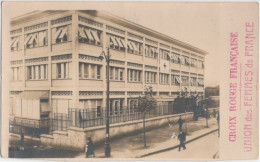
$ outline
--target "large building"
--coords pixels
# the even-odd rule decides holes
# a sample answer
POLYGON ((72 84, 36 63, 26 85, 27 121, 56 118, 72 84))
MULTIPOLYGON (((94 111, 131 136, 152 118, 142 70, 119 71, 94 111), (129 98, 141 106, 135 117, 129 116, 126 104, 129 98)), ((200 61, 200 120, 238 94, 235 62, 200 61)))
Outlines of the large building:
POLYGON ((11 118, 23 119, 40 120, 47 117, 52 118, 61 114, 69 114, 69 109, 74 109, 95 110, 98 117, 101 113, 101 108, 106 106, 106 61, 99 58, 103 50, 106 54, 108 47, 111 55, 110 68, 110 115, 117 115, 123 108, 127 108, 130 113, 137 103, 137 97, 143 94, 146 87, 152 87, 154 96, 157 100, 159 105, 171 105, 174 98, 182 91, 187 90, 188 93, 199 93, 203 95, 204 91, 204 63, 207 52, 158 32, 102 11, 36 11, 11 19, 10 44, 11 69, 10 93, 11 99, 10 114, 11 118))

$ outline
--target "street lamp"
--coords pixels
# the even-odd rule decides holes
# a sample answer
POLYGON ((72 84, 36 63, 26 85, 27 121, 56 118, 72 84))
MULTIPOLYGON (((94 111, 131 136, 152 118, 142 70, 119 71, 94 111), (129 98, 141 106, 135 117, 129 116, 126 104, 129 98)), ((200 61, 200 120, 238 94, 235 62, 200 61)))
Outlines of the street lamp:
POLYGON ((109 77, 109 70, 110 56, 111 58, 110 52, 108 47, 107 50, 107 55, 103 50, 99 57, 102 61, 105 58, 107 64, 106 67, 107 84, 106 101, 106 131, 105 144, 104 148, 105 152, 105 157, 110 157, 110 152, 111 152, 110 148, 109 135, 109 90, 110 92, 109 88, 110 84, 109 77))

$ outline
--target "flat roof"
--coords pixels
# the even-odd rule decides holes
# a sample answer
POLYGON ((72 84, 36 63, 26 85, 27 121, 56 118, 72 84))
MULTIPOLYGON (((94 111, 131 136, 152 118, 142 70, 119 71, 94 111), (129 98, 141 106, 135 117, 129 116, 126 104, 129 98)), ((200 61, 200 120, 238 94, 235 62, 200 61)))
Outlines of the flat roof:
MULTIPOLYGON (((105 20, 108 20, 114 23, 118 24, 127 28, 129 28, 145 34, 159 39, 173 44, 189 50, 195 52, 205 55, 209 53, 208 52, 196 47, 189 44, 176 39, 156 31, 125 19, 121 17, 112 14, 106 11, 88 10, 79 10, 77 11, 82 12, 92 16, 98 17, 105 20)), ((22 22, 27 22, 29 18, 31 20, 38 19, 40 15, 40 18, 45 17, 62 12, 70 11, 72 10, 48 10, 44 11, 35 11, 19 16, 15 17, 11 19, 11 25, 15 26, 16 25, 22 22)))

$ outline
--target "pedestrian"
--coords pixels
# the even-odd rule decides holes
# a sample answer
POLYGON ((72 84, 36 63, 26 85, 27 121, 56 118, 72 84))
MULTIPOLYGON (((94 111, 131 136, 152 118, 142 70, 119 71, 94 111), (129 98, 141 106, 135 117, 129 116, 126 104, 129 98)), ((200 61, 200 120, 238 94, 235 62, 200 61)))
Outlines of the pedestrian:
POLYGON ((24 134, 22 132, 20 135, 20 150, 24 150, 24 134))
POLYGON ((91 137, 87 137, 87 142, 85 150, 86 154, 86 158, 87 158, 91 155, 93 155, 93 157, 95 157, 94 148, 94 147, 91 137))
POLYGON ((216 111, 217 110, 213 109, 213 117, 216 118, 216 111))
POLYGON ((182 150, 181 149, 182 146, 185 151, 186 147, 184 142, 186 141, 186 133, 185 133, 181 131, 180 130, 180 134, 179 132, 178 138, 180 142, 179 146, 179 150, 178 151, 182 150))
POLYGON ((178 121, 179 127, 179 131, 182 131, 183 119, 182 121, 181 115, 178 121))

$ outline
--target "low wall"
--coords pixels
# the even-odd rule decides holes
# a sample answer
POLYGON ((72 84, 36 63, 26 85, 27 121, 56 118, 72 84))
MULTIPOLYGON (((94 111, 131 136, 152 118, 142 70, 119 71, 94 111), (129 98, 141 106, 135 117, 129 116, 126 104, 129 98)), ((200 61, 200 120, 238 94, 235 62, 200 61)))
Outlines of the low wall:
MULTIPOLYGON (((73 127, 68 128, 67 132, 61 131, 54 131, 52 135, 47 135, 45 134, 41 135, 40 140, 41 138, 41 143, 45 145, 49 145, 57 147, 60 147, 64 149, 70 149, 83 151, 85 146, 86 140, 87 137, 90 136, 95 144, 96 145, 103 143, 104 143, 105 135, 105 125, 101 126, 100 126, 85 128, 85 129, 73 127)), ((117 138, 135 133, 141 132, 143 129, 143 125, 142 120, 136 120, 138 121, 133 121, 114 124, 110 124, 110 139, 117 138)), ((173 115, 162 116, 149 119, 146 119, 146 130, 149 130, 157 128, 162 126, 167 125, 170 123, 177 123, 178 120, 181 115, 183 120, 184 119, 186 118, 187 122, 193 119, 193 112, 188 112, 190 113, 186 113, 173 115)))

